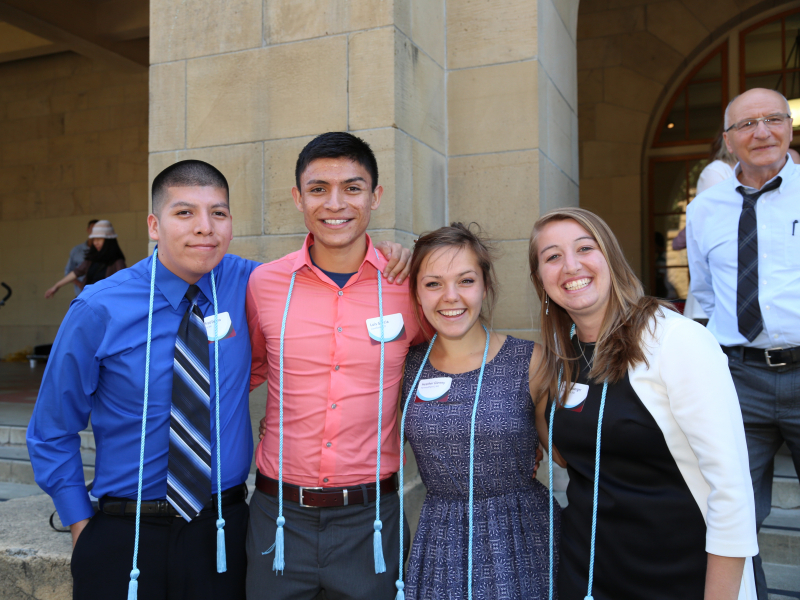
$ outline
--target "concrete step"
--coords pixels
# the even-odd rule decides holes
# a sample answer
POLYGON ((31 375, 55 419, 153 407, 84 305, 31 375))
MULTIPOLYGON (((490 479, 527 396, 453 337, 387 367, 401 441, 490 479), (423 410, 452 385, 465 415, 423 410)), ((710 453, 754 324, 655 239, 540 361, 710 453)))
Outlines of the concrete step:
POLYGON ((800 565, 800 528, 794 527, 785 527, 777 525, 768 526, 765 524, 761 529, 758 535, 758 542, 760 554, 763 561, 775 564, 790 565, 800 565))
MULTIPOLYGON (((17 460, 9 458, 0 458, 0 482, 18 483, 35 485, 34 473, 30 461, 26 460, 17 460)), ((88 481, 94 480, 94 466, 92 461, 92 465, 88 466, 84 462, 84 478, 88 481)))
POLYGON ((796 509, 800 508, 800 484, 797 477, 788 477, 775 475, 773 479, 773 483, 772 506, 787 509, 796 509))
POLYGON ((779 600, 800 598, 800 565, 782 565, 767 563, 762 563, 768 584, 769 596, 769 600, 779 600))
MULTIPOLYGON (((26 436, 27 426, 11 425, 0 425, 0 448, 4 445, 17 445, 26 446, 26 436)), ((95 442, 93 434, 91 430, 87 430, 80 433, 81 445, 81 450, 95 450, 95 442)))
POLYGON ((24 484, 18 483, 0 482, 0 502, 13 499, 45 494, 38 485, 24 484))

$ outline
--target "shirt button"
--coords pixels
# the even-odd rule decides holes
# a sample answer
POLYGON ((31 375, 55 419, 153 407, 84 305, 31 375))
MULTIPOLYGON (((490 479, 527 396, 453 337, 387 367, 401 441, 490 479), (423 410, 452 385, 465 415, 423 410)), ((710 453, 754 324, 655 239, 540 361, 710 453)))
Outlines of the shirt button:
POLYGON ((338 327, 337 330, 338 332, 342 332, 342 327, 338 327))
POLYGON ((332 445, 331 441, 330 443, 329 441, 327 444, 326 442, 326 447, 330 448, 332 445))
POLYGON ((324 478, 323 481, 325 483, 326 483, 330 480, 328 478, 324 478))
POLYGON ((778 334, 775 334, 774 333, 773 338, 776 339, 778 338, 778 334))
POLYGON ((339 296, 342 296, 343 295, 343 291, 339 290, 338 293, 339 296))
POLYGON ((767 284, 767 281, 766 280, 762 280, 762 284, 765 285, 767 284))
POLYGON ((332 410, 333 409, 336 409, 337 407, 337 403, 336 405, 335 403, 331 405, 332 410))
POLYGON ((765 310, 769 310, 770 308, 768 304, 765 308, 767 309, 765 310))
POLYGON ((337 372, 340 368, 340 365, 336 365, 334 368, 337 372))
POLYGON ((763 254, 763 258, 767 258, 767 254, 765 254, 767 253, 763 254))

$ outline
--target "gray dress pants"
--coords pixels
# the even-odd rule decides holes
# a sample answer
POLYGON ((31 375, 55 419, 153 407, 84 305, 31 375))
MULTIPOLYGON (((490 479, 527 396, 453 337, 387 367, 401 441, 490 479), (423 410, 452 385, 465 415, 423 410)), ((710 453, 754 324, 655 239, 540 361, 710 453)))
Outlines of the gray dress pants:
MULTIPOLYGON (((313 600, 322 592, 327 600, 393 600, 397 590, 395 583, 399 572, 399 498, 397 494, 381 495, 382 538, 386 572, 378 575, 374 571, 373 544, 375 503, 329 508, 306 508, 290 501, 284 501, 285 570, 282 575, 273 571, 274 549, 268 553, 275 540, 278 499, 256 490, 250 504, 251 514, 246 544, 248 560, 246 587, 248 600, 313 600)), ((404 563, 408 552, 409 528, 404 515, 404 563)))
MULTIPOLYGON (((729 357, 729 366, 740 402, 748 447, 749 463, 755 498, 757 528, 760 529, 771 510, 774 457, 784 441, 791 452, 795 468, 800 474, 800 366, 770 367, 763 362, 747 361, 729 357)), ((760 555, 753 558, 758 600, 768 600, 767 586, 760 555)))

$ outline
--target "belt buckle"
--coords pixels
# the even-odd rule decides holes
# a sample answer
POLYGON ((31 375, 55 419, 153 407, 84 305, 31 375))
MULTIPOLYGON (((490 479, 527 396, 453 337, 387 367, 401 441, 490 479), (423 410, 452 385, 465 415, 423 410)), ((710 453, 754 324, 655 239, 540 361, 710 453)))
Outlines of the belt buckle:
POLYGON ((318 491, 324 489, 321 487, 309 487, 299 486, 299 506, 307 508, 318 508, 309 505, 305 505, 303 501, 303 496, 304 490, 314 490, 318 491))
POLYGON ((773 348, 765 349, 764 352, 766 363, 770 367, 777 367, 786 366, 788 363, 771 363, 770 351, 779 351, 785 349, 782 347, 775 347, 773 348))

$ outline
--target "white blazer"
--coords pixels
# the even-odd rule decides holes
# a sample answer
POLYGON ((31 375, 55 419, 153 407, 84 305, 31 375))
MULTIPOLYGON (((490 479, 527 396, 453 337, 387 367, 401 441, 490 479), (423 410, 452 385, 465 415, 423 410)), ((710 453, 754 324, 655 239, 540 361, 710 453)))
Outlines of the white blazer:
POLYGON ((656 313, 653 333, 645 332, 643 347, 648 364, 641 363, 628 371, 631 385, 662 431, 670 451, 704 517, 707 527, 706 552, 726 557, 747 557, 738 600, 756 600, 752 558, 758 553, 754 500, 743 421, 736 391, 729 371, 727 359, 713 335, 704 327, 674 312, 662 309, 656 313))

